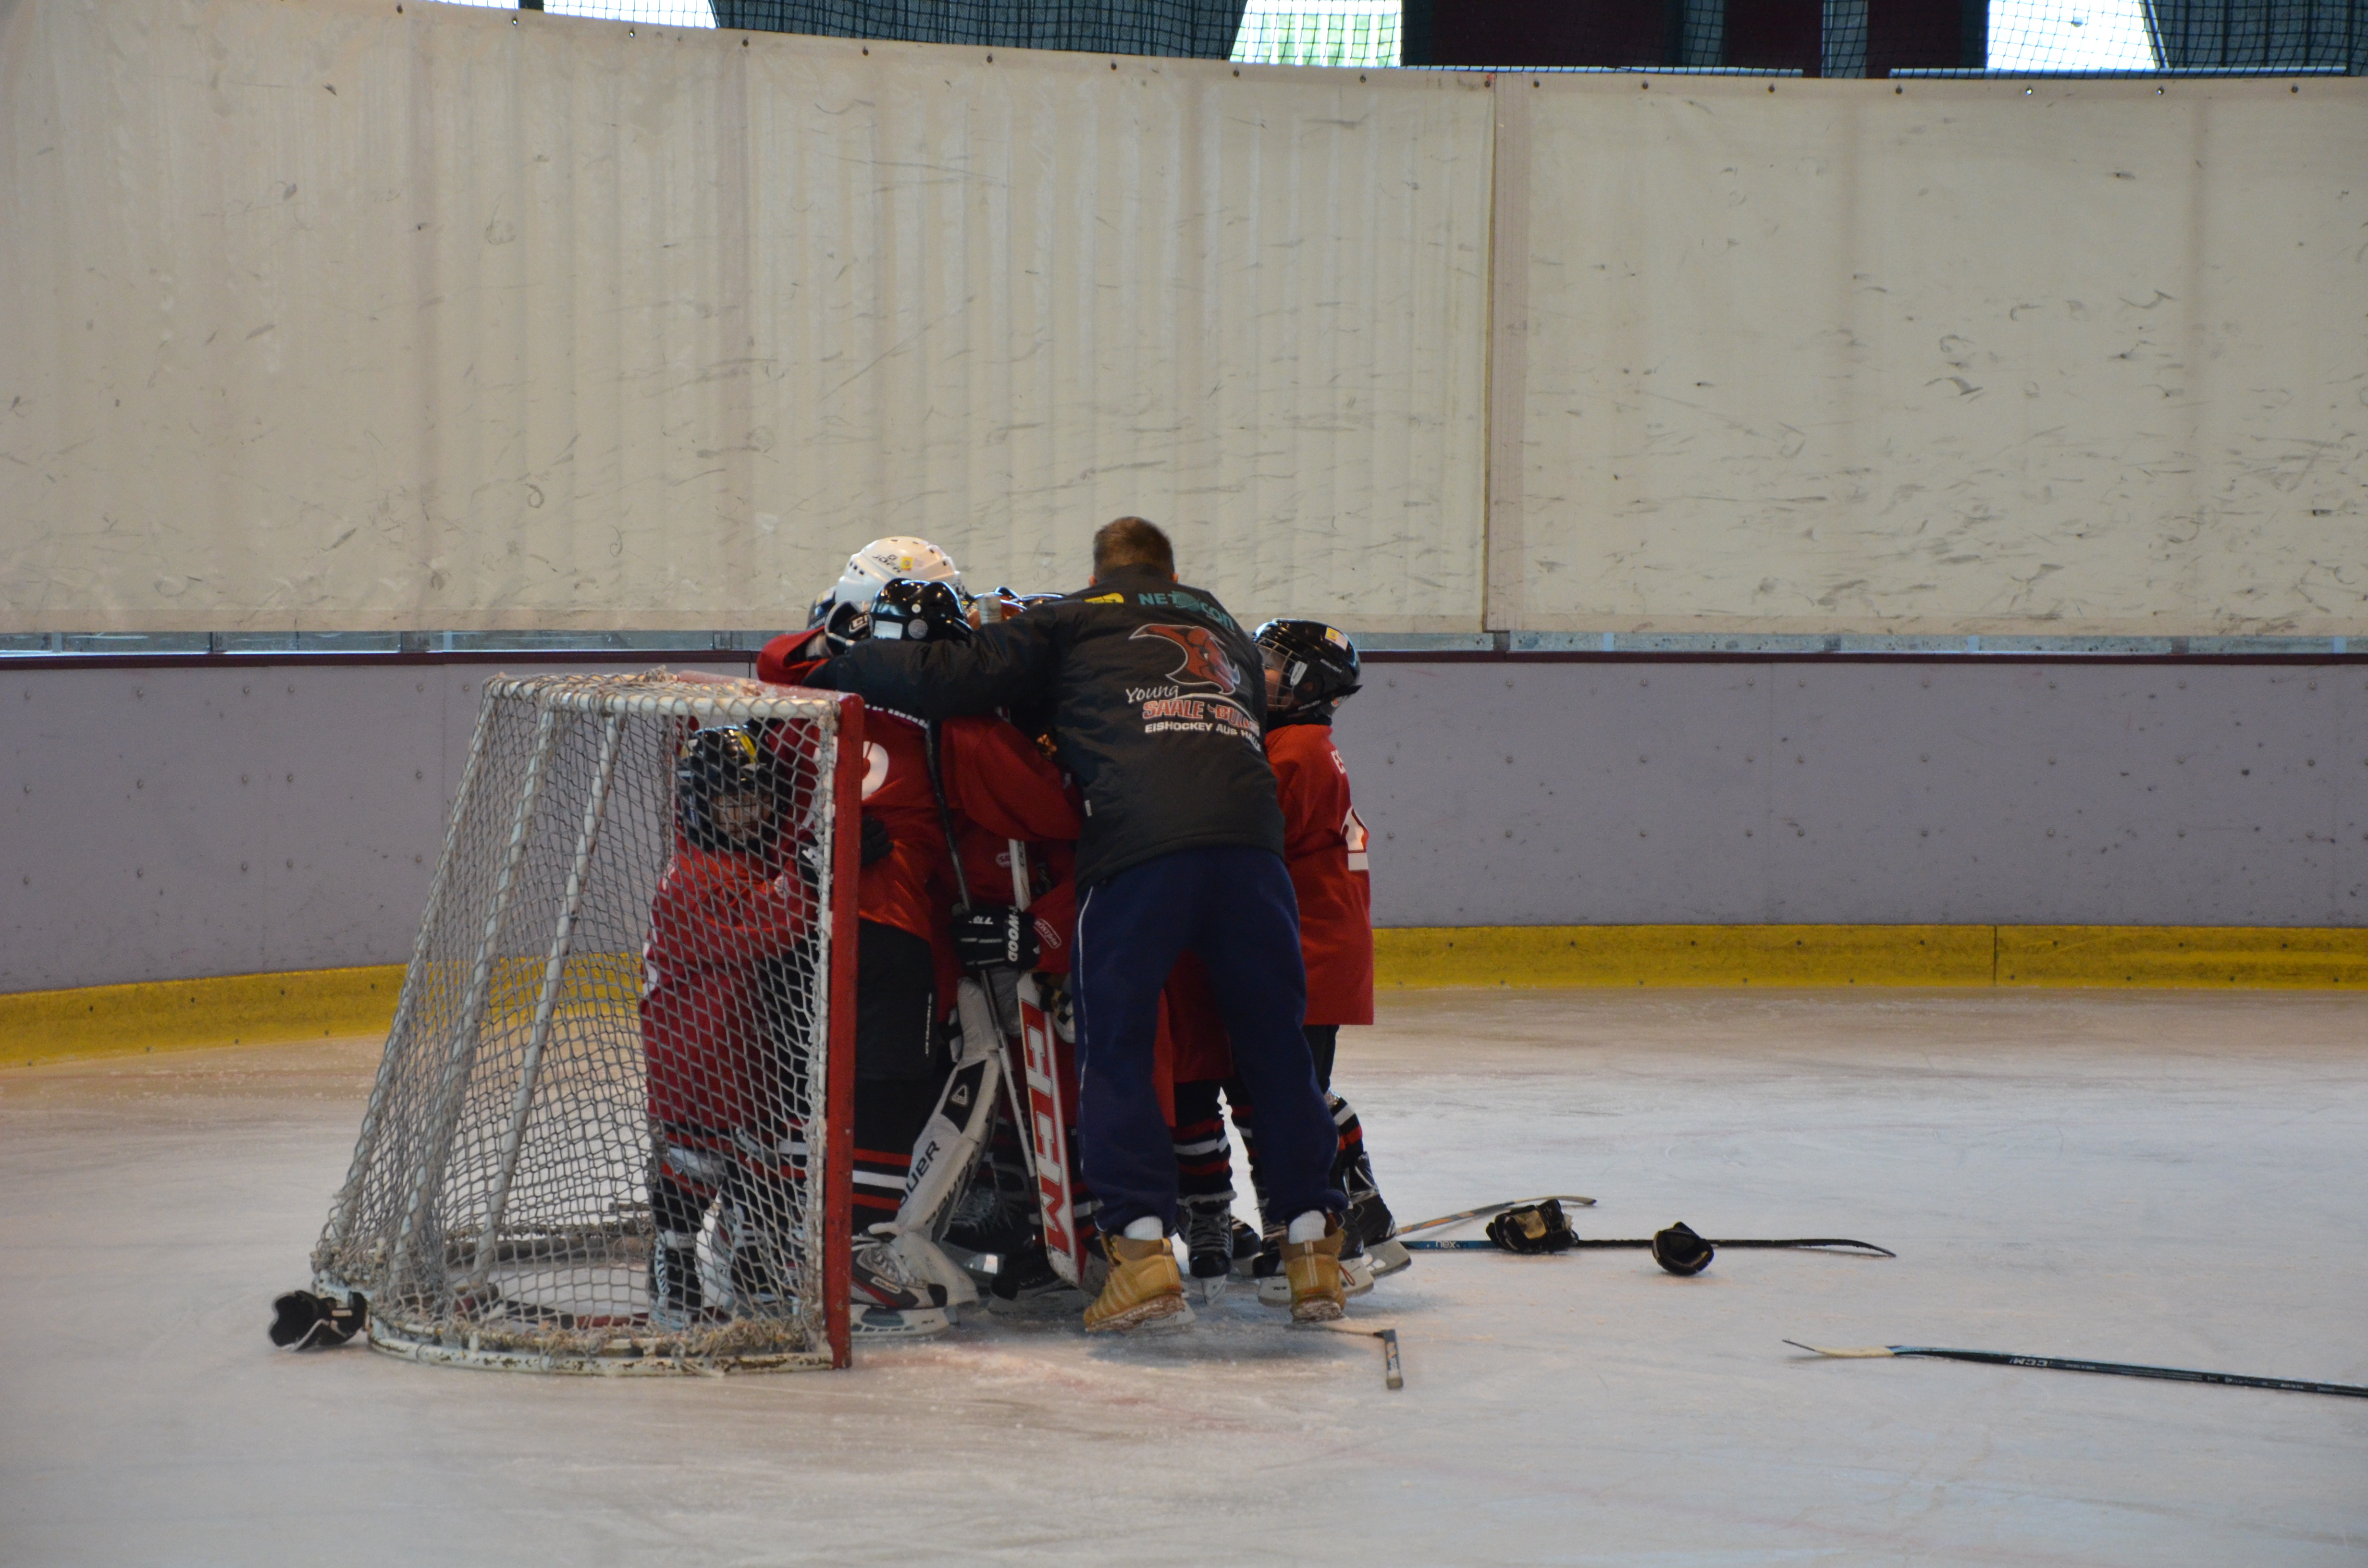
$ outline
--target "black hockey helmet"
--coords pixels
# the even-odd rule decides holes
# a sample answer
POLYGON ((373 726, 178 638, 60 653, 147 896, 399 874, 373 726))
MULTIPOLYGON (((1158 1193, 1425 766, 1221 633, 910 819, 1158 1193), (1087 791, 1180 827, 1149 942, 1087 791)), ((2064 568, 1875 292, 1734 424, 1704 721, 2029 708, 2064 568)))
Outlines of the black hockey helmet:
POLYGON ((823 607, 821 621, 827 653, 833 655, 846 653, 853 645, 869 638, 872 631, 871 615, 868 608, 855 604, 832 602, 823 607))
POLYGON ((884 583, 871 604, 870 635, 877 639, 912 642, 968 641, 973 631, 963 604, 955 590, 944 582, 900 578, 884 583))
POLYGON ((1353 642, 1346 634, 1325 623, 1305 619, 1273 619, 1259 626, 1255 636, 1267 669, 1280 674, 1271 721, 1328 719, 1342 701, 1360 689, 1360 663, 1353 642))
POLYGON ((769 793, 757 744, 746 731, 734 726, 695 730, 679 747, 675 765, 676 801, 682 834, 693 846, 705 850, 746 849, 760 845, 772 832, 769 793))

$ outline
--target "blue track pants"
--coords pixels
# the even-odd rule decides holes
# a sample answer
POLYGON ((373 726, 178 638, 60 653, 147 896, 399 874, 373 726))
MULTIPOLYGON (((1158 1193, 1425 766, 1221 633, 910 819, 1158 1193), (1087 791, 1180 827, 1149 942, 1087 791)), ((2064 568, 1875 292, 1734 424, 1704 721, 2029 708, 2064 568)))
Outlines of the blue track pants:
POLYGON ((1155 1215, 1170 1233, 1175 1227, 1178 1200, 1176 1159, 1153 1076, 1159 996, 1179 953, 1189 948, 1204 961, 1212 995, 1230 1035, 1235 1072, 1258 1109, 1262 1158, 1273 1215, 1283 1220, 1312 1210, 1342 1212, 1346 1197, 1328 1182, 1338 1134, 1318 1086, 1304 1036, 1305 983, 1294 893, 1281 859, 1269 851, 1242 846, 1179 850, 1128 869, 1087 890, 1080 904, 1073 964, 1082 1095, 1079 1133, 1085 1182, 1099 1203, 1097 1223, 1109 1235, 1139 1218, 1155 1215))

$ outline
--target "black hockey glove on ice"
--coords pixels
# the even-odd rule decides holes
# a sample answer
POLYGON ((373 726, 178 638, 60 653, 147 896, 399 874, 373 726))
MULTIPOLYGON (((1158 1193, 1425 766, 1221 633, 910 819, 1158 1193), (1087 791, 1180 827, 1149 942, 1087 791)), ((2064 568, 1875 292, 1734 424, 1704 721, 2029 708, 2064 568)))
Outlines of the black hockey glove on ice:
POLYGON ((1652 1240, 1651 1252, 1656 1260, 1667 1272, 1682 1277, 1697 1276, 1707 1267, 1715 1256, 1712 1244, 1694 1232, 1685 1222, 1679 1221, 1656 1233, 1652 1240))
POLYGON ((1486 1228, 1486 1236, 1500 1248, 1516 1254, 1537 1255, 1558 1253, 1571 1248, 1577 1240, 1557 1199, 1548 1199, 1545 1203, 1510 1209, 1492 1218, 1486 1228))
POLYGON ((890 855, 893 846, 891 836, 883 823, 879 818, 868 814, 860 816, 860 865, 867 868, 890 855))
POLYGON ((1039 956, 1039 944, 1030 921, 1022 911, 1008 906, 985 906, 954 913, 951 928, 959 960, 967 968, 982 969, 1004 967, 1023 970, 1032 967, 1039 956))

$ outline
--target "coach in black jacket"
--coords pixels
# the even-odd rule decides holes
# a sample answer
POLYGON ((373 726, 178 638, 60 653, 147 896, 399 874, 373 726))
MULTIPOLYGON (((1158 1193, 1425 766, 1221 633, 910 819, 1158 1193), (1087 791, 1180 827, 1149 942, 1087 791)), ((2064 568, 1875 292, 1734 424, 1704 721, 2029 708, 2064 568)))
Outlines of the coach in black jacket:
MULTIPOLYGON (((982 630, 969 642, 865 642, 827 664, 814 682, 930 720, 1050 701, 1063 762, 1084 790, 1086 820, 1076 863, 1080 897, 1073 976, 1080 1042, 1082 1161, 1105 1236, 1150 1241, 1174 1230, 1178 1187, 1170 1135, 1153 1084, 1158 997, 1180 950, 1201 955, 1232 1040, 1236 1070, 1253 1097, 1269 1199, 1302 1243, 1346 1203, 1328 1176, 1338 1142, 1302 1032, 1305 996, 1295 901, 1282 861, 1283 823, 1261 739, 1266 695, 1258 647, 1211 594, 1177 583, 1169 540, 1141 518, 1121 518, 1096 533, 1093 585, 982 630)), ((1087 1327, 1129 1327, 1183 1308, 1178 1281, 1172 1308, 1105 1297, 1087 1315, 1087 1327)), ((1326 1281, 1333 1310, 1293 1308, 1302 1316, 1338 1316, 1337 1268, 1326 1281)), ((1114 1291, 1136 1254, 1112 1244, 1114 1291)))

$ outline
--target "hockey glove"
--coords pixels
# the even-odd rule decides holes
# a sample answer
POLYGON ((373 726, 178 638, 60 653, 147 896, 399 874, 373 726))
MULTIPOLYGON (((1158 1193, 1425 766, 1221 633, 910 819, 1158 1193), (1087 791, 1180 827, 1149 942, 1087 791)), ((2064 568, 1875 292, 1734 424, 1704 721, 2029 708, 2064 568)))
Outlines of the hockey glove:
POLYGON ((860 860, 862 867, 869 868, 890 854, 893 846, 892 838, 882 821, 875 816, 865 814, 860 817, 860 860))
POLYGON ((1557 1199, 1549 1199, 1541 1204, 1512 1208, 1498 1214, 1488 1222, 1486 1233, 1499 1248, 1518 1254, 1538 1255, 1557 1253, 1570 1249, 1577 1241, 1557 1199))
POLYGON ((346 1343, 367 1324, 367 1307, 361 1297, 349 1295, 342 1301, 304 1291, 292 1291, 280 1295, 274 1302, 274 1320, 268 1333, 273 1344, 279 1347, 299 1349, 333 1346, 346 1343))
POLYGON ((1695 1233, 1684 1222, 1680 1221, 1656 1233, 1651 1244, 1652 1256, 1667 1272, 1682 1277, 1697 1275, 1705 1269, 1713 1260, 1714 1252, 1711 1243, 1695 1233))
POLYGON ((1041 949, 1031 923, 1024 913, 1009 906, 990 906, 955 912, 952 921, 952 937, 960 961, 967 968, 983 969, 1002 967, 1023 970, 1033 967, 1041 949))

